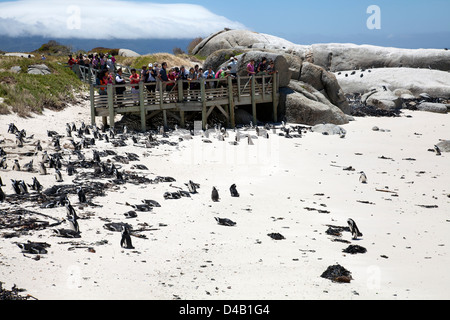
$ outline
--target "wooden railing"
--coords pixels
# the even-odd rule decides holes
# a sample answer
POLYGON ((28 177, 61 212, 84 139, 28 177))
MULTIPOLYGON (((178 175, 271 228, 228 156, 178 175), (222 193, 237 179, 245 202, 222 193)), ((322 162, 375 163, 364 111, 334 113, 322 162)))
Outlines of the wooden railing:
POLYGON ((181 125, 184 126, 184 111, 202 111, 203 126, 205 127, 207 118, 216 106, 230 121, 230 125, 234 128, 234 108, 238 105, 252 105, 254 123, 256 123, 256 104, 273 102, 274 114, 274 120, 277 121, 278 89, 278 74, 261 76, 214 79, 204 79, 191 81, 183 80, 163 82, 159 81, 151 83, 145 83, 117 85, 113 84, 105 85, 97 85, 96 81, 99 71, 95 69, 79 66, 80 77, 82 81, 90 84, 91 106, 91 119, 95 124, 95 117, 102 116, 104 120, 108 117, 110 124, 114 124, 115 114, 134 113, 140 113, 142 130, 145 130, 147 112, 163 111, 166 123, 166 111, 173 111, 180 112, 181 125), (117 88, 126 88, 123 94, 117 94, 117 88), (133 86, 139 90, 132 92, 133 86))

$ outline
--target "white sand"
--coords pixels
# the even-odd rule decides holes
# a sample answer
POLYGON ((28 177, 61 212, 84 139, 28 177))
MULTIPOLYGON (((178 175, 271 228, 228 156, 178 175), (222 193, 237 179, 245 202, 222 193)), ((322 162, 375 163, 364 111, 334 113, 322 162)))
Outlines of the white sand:
MULTIPOLYGON (((95 254, 84 249, 68 250, 70 240, 54 237, 52 230, 34 231, 20 238, 2 239, 0 243, 0 281, 4 282, 4 288, 10 288, 15 284, 38 299, 220 299, 450 299, 449 255, 450 237, 450 194, 449 153, 439 157, 427 150, 441 139, 449 139, 450 115, 406 111, 401 118, 358 118, 344 127, 347 131, 346 139, 309 132, 300 139, 288 139, 272 135, 267 139, 254 140, 254 147, 243 143, 236 147, 216 140, 211 144, 203 144, 199 135, 194 140, 181 142, 178 147, 164 146, 153 149, 127 147, 115 149, 118 153, 133 152, 140 156, 140 161, 125 166, 126 170, 137 163, 146 165, 150 170, 140 172, 148 177, 171 176, 177 180, 173 185, 181 187, 190 180, 200 184, 199 194, 177 200, 163 200, 164 191, 178 191, 167 183, 138 186, 127 184, 93 201, 103 207, 80 209, 76 197, 70 197, 78 214, 82 238, 73 241, 94 247, 95 254), (103 229, 104 222, 99 218, 108 218, 115 222, 126 222, 135 226, 145 223, 160 230, 144 233, 149 239, 132 238, 135 251, 120 248, 120 234, 103 229), (342 253, 348 244, 332 241, 333 237, 326 234, 327 224, 345 226, 347 218, 354 218, 364 236, 353 242, 350 233, 344 232, 341 238, 367 248, 367 253, 354 255, 342 253), (337 262, 353 274, 351 284, 339 284, 319 277, 327 268, 337 262), (29 253, 24 255, 14 242, 43 241, 52 245, 48 252, 36 262, 29 253), (144 199, 154 199, 163 205, 150 213, 138 213, 138 219, 125 219, 123 214, 132 208, 117 203, 139 204, 144 199), (234 228, 217 225, 213 217, 228 218, 238 223, 234 228), (221 202, 213 203, 210 198, 212 186, 219 188, 221 202), (231 198, 228 189, 235 182, 241 198, 231 198), (273 232, 284 234, 286 240, 273 241, 267 234, 273 232), (361 169, 368 175, 368 184, 362 185, 358 180, 361 169), (387 189, 398 192, 397 198, 375 189, 387 189), (305 207, 327 210, 329 214, 306 210, 305 207), (426 209, 416 205, 439 205, 438 209, 426 209), (374 125, 391 132, 371 131, 374 125), (107 245, 91 245, 100 240, 108 240, 107 245), (355 172, 343 171, 346 166, 354 166, 355 172), (364 204, 357 201, 368 201, 374 204, 364 204), (384 161, 381 156, 394 159, 384 161)), ((77 106, 60 113, 46 111, 43 116, 20 120, 12 115, 0 116, 0 140, 14 138, 6 129, 11 121, 44 142, 44 147, 48 144, 47 129, 65 134, 65 122, 89 122, 89 108, 77 106)), ((56 183, 51 170, 50 175, 40 176, 36 173, 13 172, 0 170, 7 195, 13 194, 10 179, 19 178, 29 183, 35 175, 46 189, 56 183)), ((66 208, 47 209, 27 208, 63 219, 66 208)), ((103 141, 94 146, 96 150, 114 149, 103 141)), ((10 169, 15 158, 12 154, 7 158, 10 169)), ((92 152, 85 149, 87 160, 92 159, 92 152)), ((31 159, 26 157, 19 160, 22 165, 31 159)), ((72 182, 64 173, 65 184, 72 182)), ((3 203, 0 208, 8 208, 11 204, 3 203)), ((12 230, 0 230, 0 235, 12 230)))

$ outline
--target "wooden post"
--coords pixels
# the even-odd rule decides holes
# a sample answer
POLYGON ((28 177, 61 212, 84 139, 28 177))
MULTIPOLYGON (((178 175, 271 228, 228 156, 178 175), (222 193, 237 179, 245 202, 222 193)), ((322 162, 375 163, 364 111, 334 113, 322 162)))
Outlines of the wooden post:
POLYGON ((241 79, 239 75, 237 78, 237 89, 238 101, 240 101, 241 97, 241 90, 240 92, 241 88, 240 90, 241 86, 241 79))
POLYGON ((114 97, 113 88, 112 84, 108 84, 107 87, 107 97, 108 101, 109 117, 109 122, 110 128, 114 128, 115 122, 114 102, 114 97))
POLYGON ((168 128, 167 113, 167 111, 165 110, 163 110, 163 117, 164 127, 167 128, 168 128))
POLYGON ((251 79, 251 99, 252 105, 253 121, 253 125, 257 125, 256 102, 256 98, 255 85, 256 87, 255 80, 255 76, 252 76, 251 79))
POLYGON ((265 100, 266 86, 265 75, 263 75, 262 78, 262 96, 264 102, 265 100))
POLYGON ((90 94, 91 112, 91 124, 94 125, 95 125, 96 121, 95 118, 96 114, 95 109, 95 103, 94 99, 95 93, 94 86, 92 83, 90 86, 90 94))
POLYGON ((92 78, 91 74, 92 74, 91 70, 91 66, 89 66, 88 73, 88 84, 92 84, 92 78))
POLYGON ((140 82, 139 83, 139 89, 140 105, 140 109, 141 127, 141 131, 144 132, 146 131, 146 113, 145 108, 144 89, 144 82, 142 81, 140 82))
POLYGON ((205 88, 205 83, 203 80, 200 84, 201 92, 202 110, 202 123, 203 129, 206 129, 207 119, 206 95, 205 88))
POLYGON ((233 87, 232 78, 230 77, 228 77, 228 92, 229 108, 230 124, 231 128, 235 129, 235 116, 233 92, 233 87))
POLYGON ((273 114, 274 122, 277 122, 278 120, 278 84, 277 73, 276 73, 274 74, 273 75, 273 83, 272 94, 273 110, 273 114))
MULTIPOLYGON (((179 80, 177 83, 178 89, 178 102, 182 103, 184 99, 183 94, 184 94, 183 89, 183 80, 179 80)), ((180 124, 183 129, 185 126, 185 111, 181 110, 180 113, 180 124)))
POLYGON ((162 111, 163 99, 164 95, 163 91, 162 87, 163 89, 162 81, 158 81, 159 90, 160 100, 159 105, 160 103, 160 108, 162 111))

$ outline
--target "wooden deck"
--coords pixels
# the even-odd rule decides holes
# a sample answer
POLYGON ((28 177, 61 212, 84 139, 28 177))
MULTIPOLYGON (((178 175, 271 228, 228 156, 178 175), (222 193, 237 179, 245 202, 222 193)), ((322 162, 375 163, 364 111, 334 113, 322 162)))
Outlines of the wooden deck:
POLYGON ((167 127, 167 117, 171 116, 177 120, 181 127, 185 126, 186 113, 193 112, 201 112, 203 128, 205 128, 208 118, 216 107, 228 120, 228 124, 231 128, 235 128, 235 110, 241 105, 252 105, 253 122, 257 124, 257 104, 273 103, 273 121, 277 122, 277 111, 279 95, 278 88, 278 76, 262 76, 229 78, 225 79, 206 79, 195 81, 159 82, 153 83, 155 90, 149 91, 147 87, 150 83, 140 82, 138 86, 139 90, 137 94, 132 93, 131 88, 136 85, 127 84, 123 85, 106 85, 107 95, 98 94, 99 85, 95 85, 96 70, 80 67, 81 79, 85 82, 90 84, 91 114, 91 123, 95 123, 96 117, 102 117, 104 124, 109 118, 109 125, 114 127, 114 119, 117 114, 135 113, 140 115, 141 121, 141 130, 146 131, 146 121, 159 113, 163 114, 164 123, 167 127), (125 94, 116 94, 116 88, 125 87, 125 94))

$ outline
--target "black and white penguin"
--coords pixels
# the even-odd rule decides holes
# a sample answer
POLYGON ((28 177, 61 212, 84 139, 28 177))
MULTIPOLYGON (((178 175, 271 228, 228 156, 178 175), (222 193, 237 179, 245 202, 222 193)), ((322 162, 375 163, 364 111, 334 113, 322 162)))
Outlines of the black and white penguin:
POLYGON ((361 183, 366 184, 367 182, 367 178, 366 174, 362 171, 360 172, 360 176, 359 180, 361 183))
POLYGON ((21 193, 21 191, 19 187, 19 182, 16 180, 11 179, 12 186, 15 193, 15 194, 20 195, 21 193))
POLYGON ((86 195, 83 189, 81 188, 83 187, 79 187, 77 191, 78 198, 80 203, 85 203, 87 202, 86 195))
POLYGON ((441 156, 441 152, 440 148, 436 145, 434 147, 435 152, 437 156, 441 156))
POLYGON ((23 167, 27 172, 32 172, 33 170, 33 158, 30 162, 26 163, 23 167))
POLYGON ((221 218, 215 217, 215 221, 216 220, 218 224, 225 226, 235 226, 236 224, 237 223, 227 218, 221 218))
POLYGON ((214 187, 213 187, 211 195, 211 198, 213 202, 218 202, 219 200, 219 195, 218 190, 214 187))
POLYGON ((359 230, 354 220, 349 218, 347 221, 348 225, 349 225, 353 240, 355 240, 359 237, 363 236, 363 235, 359 230))
POLYGON ((6 196, 4 192, 1 187, 0 185, 0 202, 4 202, 6 198, 6 196))
POLYGON ((55 172, 55 178, 57 182, 63 182, 62 174, 61 173, 59 169, 56 169, 55 172))
POLYGON ((122 227, 121 236, 121 240, 120 244, 122 248, 129 249, 134 249, 133 245, 132 244, 130 233, 128 228, 124 225, 122 227))
POLYGON ((231 185, 230 189, 231 197, 238 197, 240 196, 236 188, 236 184, 232 184, 234 185, 231 185))
POLYGON ((39 173, 42 175, 47 175, 47 170, 45 166, 44 162, 40 162, 39 167, 39 173))
POLYGON ((33 184, 31 186, 32 190, 39 192, 43 189, 43 187, 40 183, 36 177, 34 177, 32 178, 33 184))
POLYGON ((20 194, 26 194, 28 193, 28 189, 25 182, 23 180, 19 180, 21 181, 18 181, 18 186, 20 190, 20 194))
POLYGON ((6 161, 6 157, 3 157, 1 161, 0 162, 0 168, 4 169, 5 170, 6 170, 8 166, 6 161))
POLYGON ((15 171, 20 171, 21 167, 20 169, 20 165, 17 159, 15 160, 14 161, 13 168, 11 168, 15 171))
POLYGON ((197 193, 197 188, 195 183, 194 183, 191 179, 187 185, 190 193, 194 194, 197 193))

